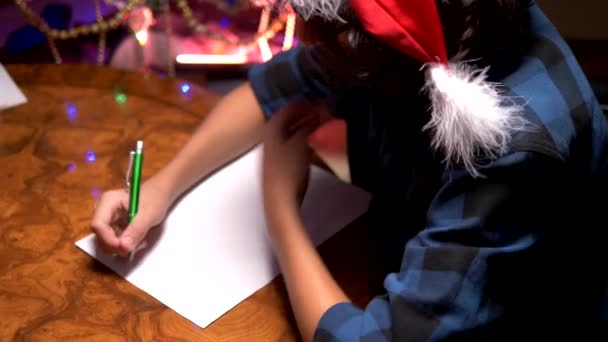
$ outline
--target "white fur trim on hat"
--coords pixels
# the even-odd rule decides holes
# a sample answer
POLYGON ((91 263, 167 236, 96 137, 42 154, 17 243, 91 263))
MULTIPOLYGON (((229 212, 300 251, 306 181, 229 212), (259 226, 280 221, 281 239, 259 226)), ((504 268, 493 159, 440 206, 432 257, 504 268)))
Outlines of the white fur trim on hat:
POLYGON ((292 5, 304 19, 309 19, 314 16, 322 18, 329 21, 336 20, 342 21, 338 14, 341 7, 346 0, 283 0, 284 3, 288 3, 292 5))

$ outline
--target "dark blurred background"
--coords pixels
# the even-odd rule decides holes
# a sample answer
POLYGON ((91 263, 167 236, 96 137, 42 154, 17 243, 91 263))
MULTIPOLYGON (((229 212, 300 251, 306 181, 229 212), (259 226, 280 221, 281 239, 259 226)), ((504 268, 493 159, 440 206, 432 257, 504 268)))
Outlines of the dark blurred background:
MULTIPOLYGON (((39 26, 26 16, 14 0, 0 0, 0 62, 4 64, 17 63, 55 63, 59 54, 62 63, 104 64, 117 69, 146 70, 177 77, 210 87, 224 94, 243 80, 249 67, 283 50, 286 37, 287 13, 274 11, 268 12, 268 23, 263 32, 274 34, 267 39, 267 46, 260 46, 255 40, 263 14, 263 7, 254 5, 248 0, 193 0, 185 1, 196 22, 203 28, 203 32, 196 32, 181 8, 180 1, 171 0, 169 12, 166 6, 167 0, 141 0, 130 15, 118 18, 119 26, 106 32, 103 53, 99 53, 100 33, 81 34, 75 38, 52 40, 52 46, 44 33, 39 30, 39 26), (244 57, 245 61, 237 64, 219 61, 213 63, 183 64, 174 62, 180 54, 244 57), (261 51, 266 47, 266 57, 261 51), (148 38, 141 41, 142 34, 148 38), (58 52, 54 55, 52 47, 58 52), (149 19, 153 20, 142 26, 149 19)), ((60 30, 95 25, 98 12, 105 22, 110 21, 129 0, 32 0, 23 2, 35 15, 47 22, 50 28, 60 30)), ((297 46, 297 39, 291 44, 297 46)))

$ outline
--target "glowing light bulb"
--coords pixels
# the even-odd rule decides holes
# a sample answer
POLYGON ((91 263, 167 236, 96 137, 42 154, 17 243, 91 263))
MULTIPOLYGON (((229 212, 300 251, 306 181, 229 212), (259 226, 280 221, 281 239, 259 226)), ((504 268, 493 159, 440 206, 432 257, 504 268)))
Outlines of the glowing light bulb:
POLYGON ((293 46, 294 37, 295 31, 296 17, 295 13, 289 13, 287 19, 285 31, 285 35, 282 50, 286 51, 292 48, 293 46))
POLYGON ((92 163, 96 161, 96 154, 92 151, 88 151, 86 155, 86 158, 87 162, 92 163))
POLYGON ((149 35, 147 28, 146 30, 137 31, 135 34, 135 36, 139 44, 142 46, 146 45, 147 41, 148 41, 149 35))
POLYGON ((134 33, 137 40, 140 45, 143 46, 147 43, 149 36, 149 29, 155 22, 154 16, 152 11, 149 7, 145 6, 137 6, 132 9, 127 19, 127 23, 129 27, 134 33))
POLYGON ((127 100, 127 96, 125 94, 121 93, 120 93, 115 96, 115 101, 119 104, 124 104, 127 100))
POLYGON ((181 88, 181 92, 185 94, 189 92, 190 90, 191 89, 189 84, 185 83, 183 83, 180 88, 181 88))
POLYGON ((100 189, 99 189, 95 187, 93 188, 92 188, 91 192, 91 196, 96 199, 100 197, 101 193, 100 189))
POLYGON ((257 41, 263 61, 266 62, 272 58, 273 56, 272 52, 268 43, 268 41, 266 38, 262 36, 257 41))
POLYGON ((77 115, 77 108, 73 105, 71 104, 67 106, 67 111, 66 109, 67 115, 67 117, 69 121, 73 121, 76 119, 77 115))

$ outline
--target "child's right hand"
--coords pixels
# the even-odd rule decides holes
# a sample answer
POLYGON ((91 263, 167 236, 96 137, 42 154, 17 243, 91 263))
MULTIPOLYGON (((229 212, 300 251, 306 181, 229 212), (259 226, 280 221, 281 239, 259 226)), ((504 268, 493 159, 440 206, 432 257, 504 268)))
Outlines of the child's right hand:
POLYGON ((97 238, 98 246, 106 252, 119 254, 125 256, 132 250, 138 251, 146 247, 145 237, 149 230, 163 221, 171 204, 169 195, 153 182, 147 182, 142 185, 138 210, 137 214, 131 223, 127 225, 128 221, 129 195, 125 189, 112 190, 103 193, 96 205, 90 225, 97 238))

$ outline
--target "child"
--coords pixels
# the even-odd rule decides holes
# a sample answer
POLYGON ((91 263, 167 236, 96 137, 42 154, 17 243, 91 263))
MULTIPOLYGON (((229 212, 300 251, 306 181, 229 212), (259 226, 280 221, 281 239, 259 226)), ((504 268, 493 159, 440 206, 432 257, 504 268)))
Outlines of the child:
POLYGON ((305 340, 330 341, 376 341, 562 339, 572 332, 586 340, 600 337, 602 300, 606 283, 603 248, 605 224, 599 221, 600 196, 608 191, 608 124, 570 50, 536 4, 521 0, 291 0, 291 4, 304 20, 299 37, 311 44, 288 51, 251 70, 249 82, 225 97, 171 163, 143 185, 139 214, 120 237, 115 237, 110 220, 127 205, 127 196, 122 189, 103 194, 91 223, 103 249, 124 254, 140 245, 148 229, 161 222, 170 204, 190 185, 261 140, 264 144, 263 175, 264 201, 269 233, 285 279, 297 323, 305 340), (349 160, 353 183, 371 192, 370 229, 384 253, 385 293, 361 309, 353 305, 330 275, 307 237, 297 210, 308 166, 307 136, 318 127, 320 118, 311 113, 319 105, 347 123, 349 160))

